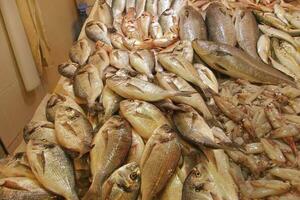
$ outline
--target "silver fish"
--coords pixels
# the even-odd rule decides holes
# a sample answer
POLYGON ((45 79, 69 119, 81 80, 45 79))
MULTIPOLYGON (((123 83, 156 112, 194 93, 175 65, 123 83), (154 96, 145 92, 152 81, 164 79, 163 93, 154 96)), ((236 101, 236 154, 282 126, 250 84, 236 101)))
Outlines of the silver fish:
POLYGON ((125 5, 126 9, 125 9, 127 13, 130 9, 131 8, 135 8, 136 6, 136 0, 126 0, 126 7, 125 5))
POLYGON ((57 111, 55 117, 55 129, 56 137, 60 145, 66 149, 80 154, 78 157, 82 157, 85 154, 90 151, 91 147, 92 137, 92 126, 86 117, 76 110, 70 107, 60 107, 57 111))
POLYGON ((187 5, 188 3, 188 1, 186 0, 173 0, 171 4, 171 7, 174 11, 177 16, 178 16, 179 13, 182 8, 183 7, 187 5))
POLYGON ((53 123, 44 121, 31 121, 24 127, 23 132, 23 136, 25 143, 28 143, 30 139, 34 139, 45 140, 50 141, 48 142, 58 143, 55 134, 55 128, 53 123))
POLYGON ((257 43, 257 50, 258 54, 263 62, 267 64, 269 63, 269 62, 268 58, 271 53, 271 41, 269 37, 267 35, 263 34, 259 37, 259 39, 257 43))
POLYGON ((136 0, 136 16, 138 17, 142 15, 142 14, 145 10, 146 2, 148 0, 136 0))
POLYGON ((56 111, 60 106, 67 106, 77 110, 78 111, 84 115, 86 115, 85 114, 83 110, 72 98, 58 94, 52 94, 48 101, 47 101, 45 113, 46 113, 46 117, 48 121, 53 122, 55 121, 55 117, 56 111))
POLYGON ((153 16, 157 16, 157 11, 158 7, 157 6, 157 1, 159 0, 148 0, 146 1, 145 10, 148 12, 153 16))
POLYGON ((91 185, 88 192, 84 196, 83 200, 100 200, 102 192, 102 186, 105 180, 118 168, 125 162, 127 156, 131 146, 132 140, 132 131, 130 126, 127 121, 119 116, 115 115, 108 120, 104 124, 93 139, 93 144, 94 146, 90 153, 91 172, 93 177, 91 185))
POLYGON ((164 34, 165 33, 171 31, 174 26, 177 26, 178 22, 177 16, 174 14, 174 10, 170 9, 165 10, 162 14, 161 14, 159 18, 159 22, 162 28, 164 34))
POLYGON ((195 39, 207 40, 207 31, 206 26, 201 14, 193 7, 191 6, 186 6, 181 9, 181 10, 179 14, 179 36, 181 40, 185 40, 192 41, 195 39))
POLYGON ((87 23, 85 27, 85 32, 88 38, 95 42, 99 41, 99 40, 103 42, 108 45, 111 45, 111 43, 110 39, 108 35, 108 31, 106 25, 100 21, 98 21, 92 20, 87 23))
POLYGON ((71 162, 64 151, 56 144, 44 141, 36 140, 30 140, 27 146, 26 153, 32 170, 34 174, 40 183, 47 189, 53 192, 62 196, 68 200, 77 200, 79 199, 76 193, 75 188, 75 184, 73 167, 71 162))
POLYGON ((92 50, 87 40, 85 39, 80 39, 82 40, 78 40, 71 48, 69 52, 69 56, 72 61, 79 64, 81 66, 85 64, 88 59, 88 58, 90 55, 92 50))
POLYGON ((134 100, 123 100, 120 104, 120 111, 123 116, 128 120, 132 127, 136 130, 139 135, 145 139, 149 139, 155 130, 164 124, 169 124, 168 120, 167 119, 161 111, 155 106, 154 105, 144 101, 134 100))
POLYGON ((237 10, 235 16, 235 27, 237 39, 240 48, 241 48, 251 56, 256 59, 259 60, 259 56, 257 54, 257 49, 256 47, 259 36, 259 32, 258 25, 256 21, 255 17, 251 11, 249 11, 237 10))
POLYGON ((47 200, 51 200, 56 199, 56 196, 52 194, 43 188, 36 180, 25 177, 8 177, 10 178, 6 178, 0 179, 0 194, 1 200, 42 200, 40 199, 47 200))
POLYGON ((166 10, 170 8, 172 1, 173 0, 158 0, 157 4, 158 4, 157 12, 157 16, 159 16, 166 10))
POLYGON ((58 66, 58 70, 59 74, 67 78, 72 78, 79 67, 80 66, 76 63, 70 62, 66 62, 64 63, 63 63, 58 66))
POLYGON ((119 199, 126 200, 136 200, 138 196, 140 187, 141 177, 140 173, 140 169, 137 163, 133 162, 130 163, 125 165, 116 170, 105 182, 102 187, 102 199, 106 199, 115 200, 119 199))
POLYGON ((141 35, 142 33, 142 38, 145 40, 149 38, 149 34, 151 19, 151 14, 145 11, 145 12, 142 13, 137 19, 138 26, 140 27, 141 35))
POLYGON ((170 179, 174 173, 178 164, 181 154, 181 148, 179 143, 177 139, 176 133, 167 125, 163 125, 155 130, 153 134, 150 138, 146 144, 144 152, 142 157, 141 164, 141 188, 142 200, 151 200, 156 199, 158 195, 167 184, 170 179))
POLYGON ((112 4, 112 8, 113 18, 114 18, 119 15, 122 14, 125 9, 126 5, 126 0, 113 0, 112 4))

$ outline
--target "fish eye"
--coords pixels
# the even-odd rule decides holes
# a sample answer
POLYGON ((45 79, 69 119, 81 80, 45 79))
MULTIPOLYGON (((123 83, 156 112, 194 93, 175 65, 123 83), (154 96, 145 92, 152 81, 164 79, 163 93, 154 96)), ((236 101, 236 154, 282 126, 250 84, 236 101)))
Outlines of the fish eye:
POLYGON ((130 174, 130 179, 135 180, 136 180, 138 176, 136 172, 134 172, 130 174))
POLYGON ((199 184, 201 185, 196 185, 194 188, 195 192, 200 192, 203 188, 203 184, 199 184))
POLYGON ((201 175, 199 171, 198 171, 194 174, 198 177, 200 177, 200 175, 201 175))

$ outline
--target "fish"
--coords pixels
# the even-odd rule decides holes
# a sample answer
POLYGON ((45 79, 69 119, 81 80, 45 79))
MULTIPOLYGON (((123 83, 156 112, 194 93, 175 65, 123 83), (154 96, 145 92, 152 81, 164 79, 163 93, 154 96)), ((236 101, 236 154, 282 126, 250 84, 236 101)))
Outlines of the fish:
POLYGON ((129 153, 128 154, 127 158, 126 163, 130 163, 134 162, 138 164, 139 164, 144 150, 145 146, 144 142, 141 136, 134 130, 132 130, 132 142, 129 153))
POLYGON ((146 2, 148 0, 136 0, 136 8, 135 6, 136 12, 136 17, 138 17, 142 15, 142 14, 145 10, 146 2))
POLYGON ((92 20, 87 23, 85 27, 85 32, 88 38, 95 42, 96 42, 99 40, 103 42, 108 45, 111 45, 111 43, 110 39, 108 35, 108 30, 105 24, 100 21, 92 20))
POLYGON ((92 126, 86 117, 76 110, 70 107, 60 107, 57 111, 55 117, 55 133, 59 144, 64 148, 72 152, 75 152, 79 154, 78 156, 79 158, 90 151, 91 147, 92 137, 92 130, 93 130, 92 126))
POLYGON ((0 173, 1 177, 26 177, 31 179, 35 179, 35 177, 33 173, 32 172, 27 159, 26 154, 25 152, 19 152, 12 156, 9 156, 0 160, 0 173))
POLYGON ((244 79, 252 82, 270 84, 287 83, 291 85, 295 85, 292 79, 288 76, 266 64, 260 61, 254 59, 246 53, 239 49, 231 46, 230 45, 220 44, 213 42, 207 41, 195 40, 192 44, 194 49, 199 56, 211 67, 220 72, 232 77, 244 79))
POLYGON ((213 117, 210 111, 206 105, 205 102, 199 93, 187 82, 182 78, 172 73, 162 72, 156 73, 156 77, 160 85, 164 88, 168 90, 177 91, 190 91, 195 93, 190 96, 190 97, 179 96, 173 97, 170 99, 176 103, 186 104, 191 106, 193 107, 203 115, 205 119, 209 120, 213 118, 213 117))
POLYGON ((92 143, 94 146, 90 153, 90 161, 92 177, 92 183, 88 191, 83 198, 83 200, 101 200, 102 188, 103 184, 108 177, 118 168, 125 162, 131 146, 132 140, 132 131, 130 126, 128 122, 124 119, 117 115, 114 115, 105 122, 105 123, 96 134, 94 138, 92 143))
POLYGON ((269 64, 269 62, 268 58, 271 53, 271 42, 270 38, 266 34, 262 34, 259 38, 257 44, 257 52, 261 59, 264 63, 269 64))
POLYGON ((82 198, 84 195, 88 190, 90 185, 90 180, 89 182, 90 176, 90 169, 89 160, 89 156, 90 155, 86 154, 85 155, 79 158, 75 158, 73 159, 73 163, 75 175, 75 179, 77 191, 79 198, 82 198))
POLYGON ((125 50, 115 49, 109 54, 110 61, 110 65, 111 65, 119 69, 122 68, 132 69, 131 68, 129 64, 129 55, 128 51, 125 50))
POLYGON ((204 185, 209 182, 209 174, 207 171, 205 164, 201 163, 199 163, 192 169, 185 180, 183 184, 182 195, 182 200, 192 200, 196 199, 207 200, 213 200, 213 198, 210 192, 205 190, 204 185))
POLYGON ((181 10, 179 14, 179 36, 181 40, 187 40, 192 42, 195 39, 207 40, 207 29, 204 21, 202 16, 194 7, 190 6, 184 6, 181 10))
POLYGON ((186 110, 187 111, 175 111, 173 115, 173 120, 179 132, 183 139, 194 145, 198 148, 200 149, 204 147, 215 148, 221 148, 221 144, 216 143, 213 133, 211 129, 206 122, 202 116, 195 110, 191 107, 189 106, 185 106, 186 110))
POLYGON ((96 100, 100 95, 102 91, 103 87, 103 83, 97 68, 94 65, 88 64, 81 69, 77 72, 74 78, 73 89, 76 96, 86 101, 88 105, 89 108, 93 108, 95 106, 95 102, 96 100))
POLYGON ((290 71, 299 79, 300 77, 300 66, 292 55, 288 54, 288 53, 280 44, 278 39, 274 38, 271 39, 272 47, 276 56, 280 62, 282 64, 290 71))
POLYGON ((265 13, 260 11, 254 10, 252 11, 258 21, 259 22, 268 26, 275 27, 273 28, 278 29, 285 32, 286 33, 290 34, 292 36, 299 36, 300 34, 300 29, 294 29, 290 27, 290 26, 286 24, 278 18, 275 15, 275 14, 268 12, 265 13))
POLYGON ((152 52, 148 50, 138 50, 140 51, 133 52, 129 54, 130 65, 137 71, 140 73, 145 74, 150 78, 153 78, 154 64, 154 57, 153 52, 152 52))
POLYGON ((112 44, 115 49, 127 50, 127 48, 124 44, 123 39, 124 36, 119 33, 112 33, 110 36, 112 44))
POLYGON ((135 8, 136 6, 136 0, 126 0, 126 2, 125 9, 127 13, 130 9, 131 8, 135 8))
POLYGON ((235 16, 235 26, 237 41, 239 45, 240 48, 242 49, 255 59, 260 60, 258 55, 257 54, 257 44, 259 37, 259 32, 258 25, 256 21, 255 17, 251 11, 237 10, 235 16))
POLYGON ((157 12, 158 6, 157 8, 158 0, 147 0, 145 6, 145 11, 146 11, 152 15, 153 16, 157 16, 157 12))
POLYGON ((218 81, 213 72, 207 67, 203 64, 195 63, 194 66, 200 78, 204 84, 205 84, 216 93, 218 93, 219 89, 218 81))
POLYGON ((30 140, 27 145, 26 149, 26 153, 28 158, 29 163, 34 174, 38 181, 48 190, 63 197, 68 200, 77 200, 79 199, 76 193, 75 188, 74 172, 72 163, 65 152, 61 148, 59 145, 45 141, 37 140, 30 140))
POLYGON ((159 22, 157 21, 160 19, 156 16, 152 16, 152 19, 151 20, 149 32, 151 37, 154 39, 158 39, 163 37, 163 31, 161 26, 159 22))
POLYGON ((126 200, 136 200, 138 196, 141 182, 141 174, 140 169, 137 163, 133 162, 131 162, 121 167, 112 173, 112 174, 104 183, 102 187, 102 200, 106 199, 115 200, 119 199, 126 200))
POLYGON ((88 58, 90 55, 92 51, 91 47, 86 39, 80 39, 71 47, 69 52, 69 56, 72 62, 79 64, 81 66, 82 66, 87 62, 88 58))
POLYGON ((137 24, 140 28, 141 33, 142 37, 142 39, 146 40, 147 39, 149 38, 149 33, 151 21, 151 14, 145 11, 137 18, 137 24))
POLYGON ((168 126, 170 125, 165 124, 155 130, 153 134, 149 139, 146 144, 144 152, 142 158, 140 168, 141 166, 141 188, 142 200, 148 200, 157 199, 158 195, 165 187, 172 176, 175 172, 181 155, 181 148, 179 143, 177 139, 176 133, 168 126))
POLYGON ((107 78, 106 83, 111 90, 112 90, 121 96, 125 98, 135 99, 153 102, 162 100, 170 97, 177 96, 184 96, 189 95, 192 93, 188 91, 180 92, 182 91, 171 91, 165 90, 159 86, 155 84, 141 79, 137 77, 127 75, 123 76, 117 75, 107 78))
POLYGON ((208 7, 206 11, 206 18, 205 22, 206 22, 209 39, 215 42, 226 44, 233 46, 235 46, 237 42, 236 35, 233 22, 228 12, 225 7, 221 4, 215 3, 211 3, 208 7))
POLYGON ((258 25, 259 28, 262 32, 270 37, 274 37, 280 39, 285 40, 291 44, 298 50, 300 49, 300 44, 291 36, 287 33, 285 32, 274 28, 266 25, 258 25))
POLYGON ((201 80, 196 70, 192 64, 186 59, 182 56, 181 55, 165 54, 158 54, 158 60, 164 69, 173 73, 181 77, 187 81, 192 83, 199 87, 203 92, 206 97, 210 96, 212 92, 201 80))
POLYGON ((191 41, 185 40, 180 40, 164 49, 159 52, 162 53, 172 53, 174 55, 179 55, 183 56, 186 60, 192 63, 193 61, 194 56, 194 52, 191 41))
POLYGON ((113 24, 113 19, 112 10, 109 4, 104 1, 100 1, 102 2, 99 2, 98 11, 98 17, 97 19, 103 23, 109 28, 112 28, 113 24))
POLYGON ((56 199, 57 197, 43 188, 39 183, 37 180, 26 177, 7 177, 9 178, 4 178, 0 179, 0 194, 1 200, 41 200, 41 199, 45 200, 49 200, 56 199))
POLYGON ((117 94, 106 85, 103 90, 101 98, 102 103, 104 110, 103 122, 104 121, 105 121, 115 114, 119 109, 119 104, 123 99, 122 97, 117 94))
POLYGON ((174 174, 162 192, 159 199, 162 200, 181 200, 182 198, 182 191, 183 185, 177 174, 174 174))
POLYGON ((163 33, 165 33, 169 31, 172 31, 172 28, 178 24, 178 20, 176 15, 174 15, 174 11, 172 9, 168 9, 166 10, 161 14, 159 18, 159 22, 162 28, 163 33))
POLYGON ((78 70, 80 66, 76 63, 70 62, 65 62, 59 65, 58 66, 58 70, 59 74, 67 78, 72 79, 75 74, 76 71, 78 70))
POLYGON ((166 10, 170 8, 172 1, 173 0, 158 0, 157 3, 157 16, 161 16, 162 13, 166 10))
POLYGON ((167 119, 163 113, 155 106, 145 101, 133 100, 123 100, 120 104, 120 112, 125 119, 127 120, 140 136, 146 140, 150 138, 154 131, 161 126, 165 124, 169 124, 168 120, 167 119))
POLYGON ((269 55, 269 60, 270 60, 273 67, 282 72, 291 77, 296 81, 297 78, 296 75, 283 65, 282 64, 278 62, 270 56, 269 55))
POLYGON ((179 13, 184 6, 188 5, 188 1, 186 0, 172 0, 171 6, 170 8, 174 10, 176 16, 177 14, 177 17, 179 13))
POLYGON ((26 144, 28 143, 30 139, 33 139, 46 140, 53 143, 58 143, 55 133, 55 128, 53 123, 45 121, 31 121, 24 127, 23 132, 23 138, 26 144))
POLYGON ((53 123, 54 123, 55 119, 55 115, 58 108, 62 106, 67 106, 72 108, 78 111, 82 114, 85 115, 85 114, 82 108, 71 98, 67 96, 55 93, 53 94, 52 94, 47 102, 45 111, 47 120, 53 123))
POLYGON ((112 3, 112 8, 111 6, 113 17, 114 18, 119 15, 122 14, 125 9, 126 5, 126 0, 114 0, 112 3))
POLYGON ((101 48, 96 51, 90 56, 88 60, 88 64, 94 65, 98 70, 99 72, 99 74, 102 80, 104 79, 104 70, 109 66, 110 62, 108 53, 103 49, 101 48))
POLYGON ((274 6, 274 12, 277 18, 278 18, 283 22, 288 25, 289 25, 289 23, 287 19, 286 18, 287 13, 286 12, 280 5, 276 3, 274 6))
POLYGON ((299 65, 300 63, 300 52, 299 52, 289 43, 285 41, 281 41, 281 43, 280 44, 283 49, 296 60, 299 65))

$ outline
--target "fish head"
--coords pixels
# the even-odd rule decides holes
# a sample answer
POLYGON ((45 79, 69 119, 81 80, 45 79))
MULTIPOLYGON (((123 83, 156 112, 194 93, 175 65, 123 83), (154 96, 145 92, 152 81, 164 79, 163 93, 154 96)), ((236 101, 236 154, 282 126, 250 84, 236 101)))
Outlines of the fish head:
POLYGON ((27 143, 29 140, 31 135, 36 131, 40 129, 45 128, 54 129, 54 124, 50 122, 44 121, 32 121, 30 122, 24 127, 23 132, 23 137, 25 142, 27 143))
POLYGON ((214 54, 219 51, 219 48, 217 43, 209 41, 206 41, 197 39, 193 41, 192 44, 193 47, 197 53, 201 58, 204 56, 206 56, 214 54))
POLYGON ((128 100, 124 100, 120 102, 120 107, 123 111, 124 112, 131 113, 135 113, 140 106, 144 106, 142 105, 146 103, 144 102, 139 100, 127 99, 128 100))
POLYGON ((139 190, 141 178, 141 172, 138 164, 134 162, 127 164, 122 167, 121 168, 118 172, 118 176, 116 181, 118 186, 121 186, 124 190, 129 192, 139 190))
POLYGON ((80 66, 76 63, 70 62, 65 62, 59 65, 58 66, 58 71, 61 75, 66 77, 68 78, 72 78, 74 75, 76 71, 79 67, 80 66))
POLYGON ((56 113, 56 120, 57 120, 61 123, 63 123, 69 121, 73 121, 77 120, 82 117, 82 114, 80 112, 73 108, 68 106, 62 106, 60 107, 59 107, 56 113))
POLYGON ((64 96, 57 94, 53 94, 49 99, 46 105, 46 117, 48 121, 54 122, 55 118, 55 114, 58 107, 60 105, 66 101, 66 98, 64 96))
POLYGON ((165 143, 170 141, 176 139, 176 132, 167 124, 165 124, 159 127, 160 128, 155 129, 153 137, 154 137, 154 138, 157 142, 158 143, 165 143))

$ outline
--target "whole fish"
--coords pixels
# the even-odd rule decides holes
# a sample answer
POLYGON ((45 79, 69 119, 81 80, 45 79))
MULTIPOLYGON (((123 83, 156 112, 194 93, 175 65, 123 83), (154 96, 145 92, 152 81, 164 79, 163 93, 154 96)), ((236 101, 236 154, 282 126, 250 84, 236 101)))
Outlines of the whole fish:
POLYGON ((233 22, 225 7, 218 3, 211 3, 207 9, 206 14, 206 23, 208 30, 209 39, 215 42, 226 44, 233 46, 235 46, 237 42, 236 37, 236 35, 233 22))
POLYGON ((94 105, 95 107, 95 102, 98 97, 101 93, 103 88, 103 83, 97 68, 94 65, 88 64, 78 71, 75 76, 74 79, 73 87, 75 95, 80 98, 86 101, 87 101, 88 107, 92 109, 94 105))
POLYGON ((31 121, 24 127, 23 132, 23 138, 26 144, 27 143, 28 143, 30 139, 33 139, 46 140, 53 143, 58 143, 55 134, 55 128, 53 123, 44 121, 31 121))
POLYGON ((162 14, 161 14, 159 18, 159 22, 162 28, 164 34, 165 33, 169 31, 172 31, 172 28, 178 24, 178 20, 175 14, 174 15, 174 10, 170 9, 165 10, 162 14))
POLYGON ((74 172, 72 164, 65 152, 56 144, 44 141, 38 140, 30 140, 27 146, 26 153, 32 170, 34 174, 40 183, 47 189, 52 192, 62 196, 68 200, 77 200, 79 199, 76 193, 75 188, 74 172))
POLYGON ((242 49, 255 59, 260 60, 258 55, 257 54, 257 43, 259 36, 259 32, 258 25, 256 21, 255 17, 251 11, 237 10, 235 16, 235 27, 237 39, 239 46, 242 49))
POLYGON ((290 43, 298 50, 300 49, 300 44, 291 36, 287 33, 283 31, 276 29, 266 25, 258 25, 259 28, 262 32, 270 37, 274 37, 280 39, 285 40, 290 43))
POLYGON ((114 0, 112 3, 112 10, 113 18, 115 18, 115 17, 120 15, 121 14, 122 14, 125 9, 126 5, 126 0, 114 0))
POLYGON ((0 179, 0 196, 1 200, 42 200, 40 199, 47 200, 51 200, 56 199, 56 196, 52 194, 43 188, 36 180, 28 178, 29 177, 11 177, 7 178, 4 178, 0 179))
POLYGON ((135 6, 136 10, 136 16, 138 17, 142 15, 142 14, 145 10, 146 2, 148 0, 136 0, 136 8, 135 6))
POLYGON ((195 70, 196 69, 199 76, 203 83, 207 85, 210 88, 216 93, 218 93, 219 90, 218 81, 213 72, 207 67, 203 64, 195 63, 194 66, 195 70))
POLYGON ((121 96, 125 98, 135 99, 154 102, 152 101, 158 101, 175 96, 184 96, 189 95, 192 93, 187 91, 183 91, 185 92, 177 91, 171 91, 165 90, 159 86, 155 84, 141 79, 137 77, 126 75, 121 75, 123 76, 117 75, 117 74, 111 77, 109 77, 106 81, 106 85, 107 83, 108 87, 121 96))
POLYGON ((112 10, 110 6, 111 5, 108 5, 105 1, 101 2, 103 1, 99 2, 98 11, 98 17, 99 21, 100 21, 105 24, 108 28, 112 28, 113 22, 112 10))
POLYGON ((71 78, 70 79, 75 75, 75 73, 80 66, 76 63, 70 62, 65 62, 59 65, 58 66, 58 70, 59 74, 67 78, 71 78))
POLYGON ((149 200, 156 199, 158 195, 164 188, 174 173, 178 164, 181 154, 181 148, 177 138, 176 134, 169 126, 165 124, 155 130, 153 134, 149 139, 145 147, 141 162, 141 188, 142 200, 149 200))
POLYGON ((145 74, 150 78, 153 78, 154 64, 154 57, 153 52, 152 52, 148 50, 138 50, 140 51, 133 52, 129 54, 130 65, 137 71, 140 73, 145 74))
POLYGON ((145 12, 142 13, 137 19, 138 26, 140 27, 141 35, 142 33, 142 38, 145 40, 149 38, 149 32, 151 20, 151 14, 145 11, 145 12))
POLYGON ((82 157, 85 154, 90 151, 91 147, 92 137, 92 126, 86 117, 76 110, 70 107, 60 107, 57 111, 55 117, 55 129, 56 137, 60 145, 66 149, 80 154, 78 157, 82 157))
POLYGON ((199 148, 206 147, 215 148, 219 148, 222 146, 218 144, 217 144, 214 137, 213 133, 211 129, 207 124, 203 118, 192 107, 186 106, 186 111, 175 111, 173 117, 174 122, 179 132, 183 138, 192 144, 199 148))
POLYGON ((207 40, 207 31, 205 23, 202 16, 194 7, 190 6, 186 6, 181 9, 181 10, 179 14, 179 36, 181 40, 185 40, 192 41, 195 39, 207 40))
POLYGON ((102 187, 102 199, 105 200, 107 199, 112 200, 116 200, 120 199, 125 200, 136 200, 138 196, 141 182, 141 178, 140 169, 137 163, 133 162, 130 163, 125 165, 121 167, 114 172, 112 174, 105 182, 102 187))
POLYGON ((109 54, 110 60, 110 65, 111 65, 119 69, 122 68, 126 68, 131 69, 130 65, 129 64, 129 56, 128 51, 125 50, 115 49, 109 54))
POLYGON ((88 58, 90 55, 92 50, 87 40, 86 39, 83 39, 79 40, 71 47, 69 52, 69 56, 72 61, 73 62, 77 63, 81 66, 83 65, 87 62, 88 58))
POLYGON ((294 29, 290 27, 290 26, 286 24, 278 18, 272 13, 268 12, 265 13, 260 11, 254 10, 252 11, 258 21, 266 25, 271 26, 275 28, 285 32, 291 35, 292 36, 299 36, 300 34, 300 29, 294 29))
POLYGON ((55 115, 58 108, 62 106, 67 106, 72 108, 78 111, 84 115, 85 115, 83 110, 72 98, 58 94, 52 94, 48 101, 47 100, 46 108, 46 112, 45 110, 47 120, 51 122, 54 122, 55 120, 55 115))
POLYGON ((132 127, 136 130, 139 135, 145 139, 149 139, 155 130, 164 124, 169 124, 169 123, 167 119, 161 111, 155 106, 154 105, 144 101, 134 100, 123 100, 120 104, 120 111, 122 115, 123 116, 128 120, 132 127))
POLYGON ((18 153, 14 154, 16 155, 10 156, 9 156, 0 160, 0 176, 3 177, 26 177, 32 179, 36 178, 35 177, 30 168, 26 155, 26 153, 22 152, 18 153))
POLYGON ((278 39, 274 38, 271 39, 273 49, 276 56, 280 62, 282 64, 292 72, 294 73, 296 77, 300 78, 300 66, 297 62, 292 55, 288 54, 288 53, 280 44, 278 39))
POLYGON ((290 22, 289 23, 298 29, 300 29, 300 17, 299 12, 292 12, 291 14, 287 13, 285 13, 285 15, 286 19, 290 22))
POLYGON ((92 176, 93 176, 91 185, 88 192, 84 196, 83 200, 100 200, 102 192, 102 186, 105 180, 118 168, 125 162, 127 156, 131 146, 132 140, 132 131, 130 126, 127 121, 120 117, 115 115, 108 120, 104 124, 93 139, 93 144, 94 146, 90 153, 90 159, 92 176))
POLYGON ((269 62, 268 58, 271 53, 271 41, 269 37, 265 34, 262 34, 259 38, 258 42, 257 43, 257 50, 258 54, 263 62, 267 64, 269 63, 269 62))
POLYGON ((158 4, 158 0, 148 0, 146 1, 145 10, 153 16, 157 16, 158 5, 156 4, 158 4))
POLYGON ((158 4, 157 7, 157 16, 159 16, 166 10, 170 8, 172 1, 173 0, 158 0, 157 3, 158 4))
POLYGON ((85 27, 85 32, 88 38, 95 42, 96 42, 99 40, 103 42, 108 45, 111 45, 111 43, 110 39, 108 35, 108 31, 106 25, 100 21, 98 21, 92 20, 87 23, 85 27))
POLYGON ((205 102, 201 96, 190 84, 180 77, 172 73, 162 72, 156 74, 156 77, 160 85, 164 88, 168 90, 177 91, 190 91, 195 93, 190 96, 190 97, 179 96, 170 98, 175 102, 177 103, 181 103, 189 105, 193 107, 203 115, 205 119, 209 120, 213 117, 205 103, 205 102))
POLYGON ((285 10, 280 5, 276 3, 274 6, 274 12, 277 17, 283 22, 288 25, 289 23, 286 17, 287 14, 285 10))
POLYGON ((152 16, 149 32, 150 32, 150 36, 154 39, 158 39, 163 37, 163 31, 161 26, 159 22, 158 21, 159 18, 156 16, 152 16))
POLYGON ((88 60, 88 64, 92 64, 93 65, 97 68, 98 68, 99 73, 102 80, 104 77, 104 72, 105 68, 109 66, 109 62, 110 62, 108 53, 103 49, 101 48, 96 51, 90 56, 88 60))
POLYGON ((115 113, 119 110, 119 104, 122 100, 123 98, 117 94, 106 85, 103 90, 101 98, 102 103, 104 110, 103 122, 104 121, 106 121, 108 119, 115 113))
POLYGON ((201 89, 206 97, 210 96, 211 91, 210 90, 201 80, 196 70, 192 64, 186 59, 182 56, 181 55, 165 54, 158 54, 158 60, 163 67, 164 68, 169 71, 181 77, 187 81, 192 83, 201 88, 201 89))
POLYGON ((208 178, 209 174, 208 174, 204 164, 200 163, 194 167, 189 174, 185 180, 183 185, 182 196, 182 200, 192 200, 196 199, 207 200, 213 200, 214 198, 212 197, 210 192, 205 190, 204 188, 204 184, 208 183, 208 178))
POLYGON ((145 146, 144 142, 142 138, 136 131, 132 130, 132 142, 129 153, 128 154, 126 162, 127 163, 135 162, 135 163, 139 164, 144 150, 145 146))
POLYGON ((236 78, 240 78, 245 79, 249 81, 268 84, 287 83, 293 85, 295 84, 290 77, 271 67, 259 61, 254 59, 246 53, 239 49, 231 46, 230 45, 220 44, 213 42, 207 41, 195 40, 192 44, 194 49, 199 56, 211 67, 220 72, 236 78))

